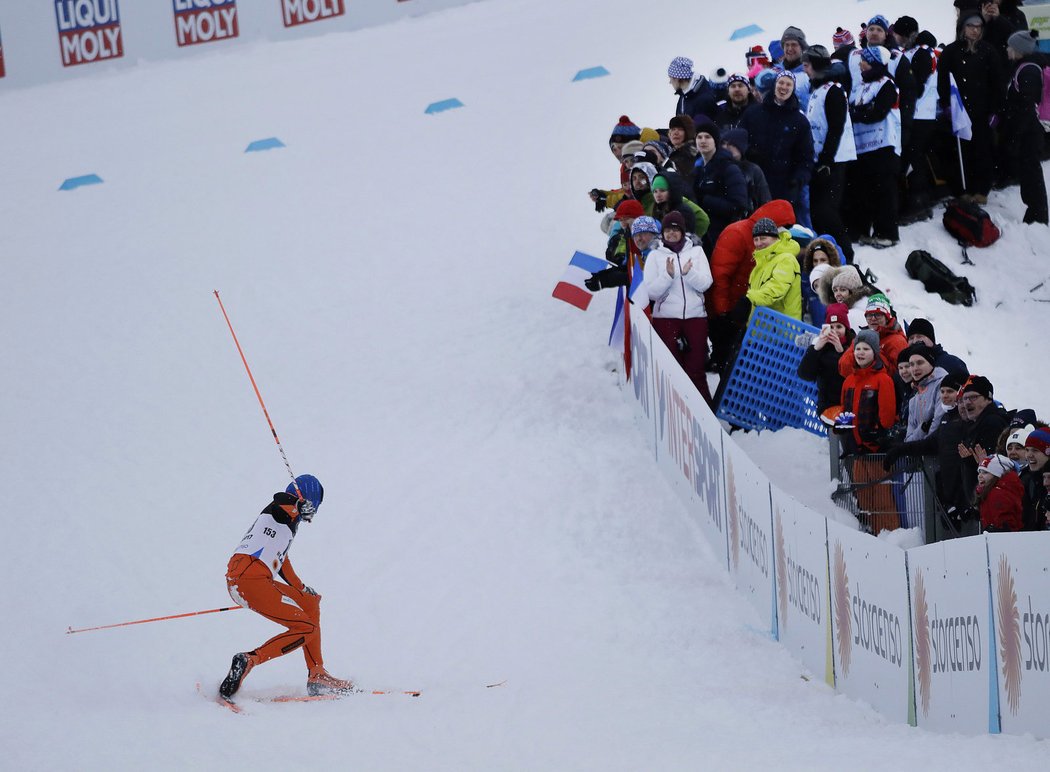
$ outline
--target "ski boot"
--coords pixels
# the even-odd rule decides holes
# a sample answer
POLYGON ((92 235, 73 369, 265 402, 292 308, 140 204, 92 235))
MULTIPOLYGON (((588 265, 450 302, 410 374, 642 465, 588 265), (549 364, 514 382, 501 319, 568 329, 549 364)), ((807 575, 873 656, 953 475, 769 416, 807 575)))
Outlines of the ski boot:
POLYGON ((334 695, 346 695, 351 694, 356 690, 352 681, 336 678, 323 669, 321 669, 309 674, 307 688, 309 696, 334 695))
POLYGON ((230 700, 238 690, 244 678, 256 663, 255 658, 252 653, 239 653, 234 655, 229 672, 219 688, 219 694, 223 699, 230 700))

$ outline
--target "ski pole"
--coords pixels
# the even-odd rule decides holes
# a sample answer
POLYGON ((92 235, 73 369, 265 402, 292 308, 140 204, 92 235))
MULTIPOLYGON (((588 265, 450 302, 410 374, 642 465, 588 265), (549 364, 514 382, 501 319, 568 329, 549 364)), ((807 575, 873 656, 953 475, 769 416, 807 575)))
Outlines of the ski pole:
POLYGON ((106 629, 147 623, 188 617, 240 609, 242 607, 238 605, 231 607, 225 607, 179 614, 132 621, 79 629, 68 628, 66 633, 69 634, 106 629))
POLYGON ((279 438, 252 373, 228 315, 217 290, 213 291, 232 336, 253 388, 288 472, 297 495, 300 499, 304 498, 296 481, 295 476, 279 438))

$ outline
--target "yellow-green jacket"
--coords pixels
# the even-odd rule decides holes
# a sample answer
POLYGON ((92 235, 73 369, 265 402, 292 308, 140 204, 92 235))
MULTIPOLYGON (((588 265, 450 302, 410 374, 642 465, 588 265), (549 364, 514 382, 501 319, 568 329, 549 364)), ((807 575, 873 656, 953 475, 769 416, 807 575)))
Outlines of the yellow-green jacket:
POLYGON ((783 231, 779 234, 778 241, 763 249, 754 252, 755 265, 749 277, 749 287, 746 296, 755 307, 766 307, 796 319, 802 320, 802 299, 800 271, 800 265, 797 257, 800 251, 800 245, 792 239, 789 232, 783 231))

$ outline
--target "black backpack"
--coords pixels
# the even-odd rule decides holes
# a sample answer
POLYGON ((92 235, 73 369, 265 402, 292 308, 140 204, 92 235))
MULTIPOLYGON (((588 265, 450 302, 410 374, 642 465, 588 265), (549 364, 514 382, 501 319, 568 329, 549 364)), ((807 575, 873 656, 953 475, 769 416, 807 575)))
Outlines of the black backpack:
POLYGON ((976 296, 975 290, 966 278, 957 276, 943 263, 924 250, 916 250, 910 253, 906 261, 906 269, 908 276, 921 282, 928 292, 940 295, 947 303, 960 304, 969 307, 975 302, 976 296))

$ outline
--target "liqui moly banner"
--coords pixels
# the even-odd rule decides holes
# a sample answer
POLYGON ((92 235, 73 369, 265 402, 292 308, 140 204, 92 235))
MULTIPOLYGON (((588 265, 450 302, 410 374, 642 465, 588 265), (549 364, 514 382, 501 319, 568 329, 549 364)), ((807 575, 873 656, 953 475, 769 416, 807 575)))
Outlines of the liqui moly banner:
POLYGON ((979 733, 998 730, 998 717, 994 715, 990 723, 989 709, 995 698, 994 638, 991 633, 987 549, 984 537, 951 540, 912 549, 907 553, 911 599, 916 721, 918 726, 942 732, 979 733))
POLYGON ((834 687, 834 679, 827 543, 827 520, 774 487, 773 492, 773 542, 774 546, 777 614, 777 636, 781 643, 798 656, 806 667, 817 677, 834 687))
POLYGON ((281 9, 282 21, 285 27, 292 27, 307 23, 326 20, 341 16, 345 13, 345 0, 279 0, 281 9))
POLYGON ((237 5, 236 0, 172 0, 176 40, 179 47, 231 39, 239 36, 237 5))
POLYGON ((1031 733, 1038 737, 1050 737, 1050 573, 1047 569, 1050 558, 1050 532, 1012 534, 988 534, 987 541, 998 671, 998 706, 1002 732, 1014 734, 1031 733))
POLYGON ((774 602, 774 568, 770 488, 768 480, 747 454, 728 438, 724 441, 725 485, 728 516, 729 568, 737 587, 755 608, 769 631, 774 631, 776 626, 776 610, 774 602))
POLYGON ((54 4, 62 65, 67 67, 123 57, 123 47, 118 0, 54 0, 54 4))
POLYGON ((827 521, 832 603, 833 649, 837 690, 868 703, 885 716, 901 722, 908 722, 912 705, 910 663, 909 603, 904 550, 832 521, 827 521))

